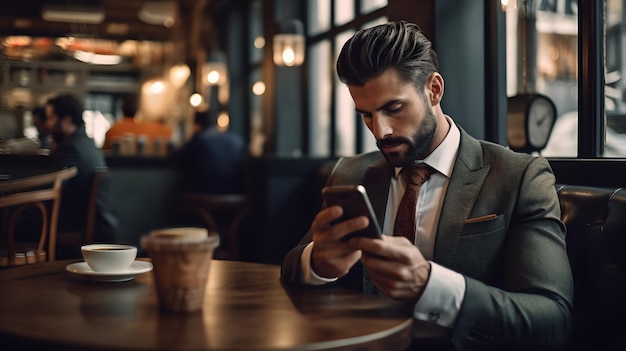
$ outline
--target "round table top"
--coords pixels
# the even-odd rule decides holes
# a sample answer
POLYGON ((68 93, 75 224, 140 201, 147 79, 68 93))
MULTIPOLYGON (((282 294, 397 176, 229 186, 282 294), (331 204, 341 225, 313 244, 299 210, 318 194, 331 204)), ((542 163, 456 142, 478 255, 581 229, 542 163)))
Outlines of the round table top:
POLYGON ((159 310, 153 285, 151 272, 140 274, 130 281, 120 282, 97 282, 67 271, 66 266, 78 260, 66 260, 12 268, 0 271, 0 339, 31 346, 54 345, 70 350, 308 350, 332 349, 337 350, 403 350, 410 344, 412 321, 410 307, 397 301, 338 288, 301 289, 283 286, 279 280, 280 266, 246 262, 212 260, 202 311, 190 313, 166 313, 159 310))

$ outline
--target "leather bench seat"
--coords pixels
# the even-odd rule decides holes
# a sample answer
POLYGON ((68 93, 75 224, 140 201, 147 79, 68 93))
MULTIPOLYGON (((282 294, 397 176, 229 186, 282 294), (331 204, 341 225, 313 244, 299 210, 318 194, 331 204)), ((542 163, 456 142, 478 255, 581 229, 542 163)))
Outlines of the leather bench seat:
POLYGON ((626 189, 557 184, 556 187, 562 211, 562 219, 567 227, 566 244, 574 279, 574 319, 570 350, 626 350, 626 189))

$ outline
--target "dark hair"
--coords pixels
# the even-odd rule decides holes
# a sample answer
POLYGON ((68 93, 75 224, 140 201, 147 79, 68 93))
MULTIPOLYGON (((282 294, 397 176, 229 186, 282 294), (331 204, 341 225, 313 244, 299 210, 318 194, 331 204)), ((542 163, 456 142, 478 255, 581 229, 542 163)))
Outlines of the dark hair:
POLYGON ((137 105, 138 105, 136 96, 125 96, 122 102, 122 112, 124 117, 133 117, 136 115, 137 111, 137 105))
POLYGON ((44 122, 46 119, 46 112, 44 107, 41 107, 40 106, 33 108, 33 110, 31 112, 33 116, 34 117, 38 116, 41 121, 44 122))
POLYGON ((405 82, 414 82, 419 92, 423 88, 431 74, 438 71, 438 63, 436 53, 432 47, 432 43, 426 38, 420 28, 415 24, 404 21, 398 21, 379 25, 365 29, 359 31, 344 44, 338 58, 336 68, 340 81, 348 85, 363 86, 368 81, 378 76, 390 68, 395 68, 405 82))
POLYGON ((202 128, 203 130, 210 127, 215 127, 217 119, 217 114, 215 110, 210 109, 205 111, 195 111, 194 122, 202 128))
POLYGON ((83 108, 81 104, 76 97, 70 94, 63 94, 49 99, 47 104, 52 106, 56 115, 60 118, 62 118, 69 115, 73 124, 77 126, 84 126, 84 122, 82 116, 83 112, 83 108))

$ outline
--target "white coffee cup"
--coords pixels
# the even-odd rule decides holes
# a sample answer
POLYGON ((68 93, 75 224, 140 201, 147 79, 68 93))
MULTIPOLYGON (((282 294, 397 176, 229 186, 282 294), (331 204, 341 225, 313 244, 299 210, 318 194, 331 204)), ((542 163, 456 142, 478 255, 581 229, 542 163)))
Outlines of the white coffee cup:
POLYGON ((136 246, 116 244, 89 244, 81 247, 81 252, 85 261, 94 272, 102 272, 113 273, 126 271, 134 261, 137 255, 137 250, 136 246))

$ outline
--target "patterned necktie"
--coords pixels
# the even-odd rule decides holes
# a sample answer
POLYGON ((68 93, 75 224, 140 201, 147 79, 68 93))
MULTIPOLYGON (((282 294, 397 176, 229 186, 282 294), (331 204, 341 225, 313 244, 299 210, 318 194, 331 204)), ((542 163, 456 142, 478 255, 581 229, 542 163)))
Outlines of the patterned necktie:
POLYGON ((416 209, 418 196, 420 187, 433 173, 434 169, 428 166, 422 165, 403 168, 400 175, 404 178, 406 186, 405 192, 401 200, 397 213, 394 228, 394 236, 406 236, 411 243, 415 243, 416 223, 416 209))

